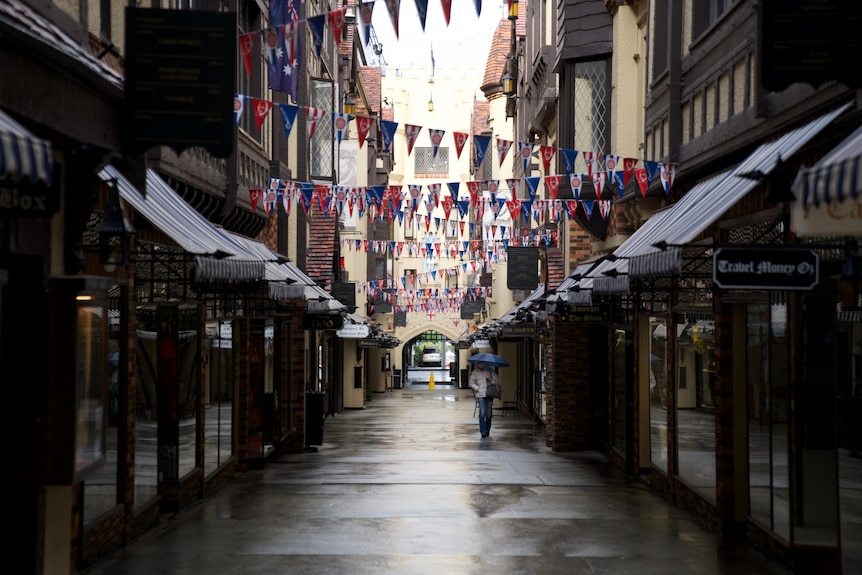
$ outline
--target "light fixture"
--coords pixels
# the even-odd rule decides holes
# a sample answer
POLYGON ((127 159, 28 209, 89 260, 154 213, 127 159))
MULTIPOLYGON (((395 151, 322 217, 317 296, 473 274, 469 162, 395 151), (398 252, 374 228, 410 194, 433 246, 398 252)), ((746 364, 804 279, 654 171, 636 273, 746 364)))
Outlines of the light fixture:
POLYGON ((504 93, 509 96, 514 95, 514 80, 510 73, 507 71, 503 76, 501 80, 502 89, 504 93))
POLYGON ((355 115, 356 107, 354 100, 348 95, 346 94, 344 103, 343 108, 344 113, 351 115, 355 115))
POLYGON ((518 18, 518 0, 508 0, 508 7, 507 18, 511 21, 515 22, 518 18))
POLYGON ((433 94, 429 96, 428 107, 428 111, 433 113, 434 109, 433 94))
POLYGON ((136 232, 135 228, 128 220, 122 208, 120 201, 120 195, 116 178, 107 182, 109 186, 108 199, 108 204, 97 230, 100 254, 100 262, 108 273, 113 272, 117 265, 128 265, 130 261, 130 247, 131 235, 136 232), (115 238, 119 243, 119 253, 116 253, 113 245, 115 238))

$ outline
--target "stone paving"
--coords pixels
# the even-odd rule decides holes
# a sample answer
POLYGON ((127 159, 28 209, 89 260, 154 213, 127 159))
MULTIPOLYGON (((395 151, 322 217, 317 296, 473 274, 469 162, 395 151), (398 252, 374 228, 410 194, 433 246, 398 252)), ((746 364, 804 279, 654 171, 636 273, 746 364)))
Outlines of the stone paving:
POLYGON ((628 480, 599 453, 553 453, 545 446, 543 429, 528 418, 495 415, 490 438, 480 439, 471 391, 440 384, 433 391, 422 385, 373 395, 365 410, 350 410, 325 420, 324 443, 316 452, 284 456, 268 462, 264 468, 240 474, 234 481, 190 508, 162 518, 161 524, 84 572, 89 575, 186 574, 425 574, 668 574, 787 574, 786 570, 745 546, 725 547, 717 536, 706 531, 696 517, 650 493, 644 485, 628 480))

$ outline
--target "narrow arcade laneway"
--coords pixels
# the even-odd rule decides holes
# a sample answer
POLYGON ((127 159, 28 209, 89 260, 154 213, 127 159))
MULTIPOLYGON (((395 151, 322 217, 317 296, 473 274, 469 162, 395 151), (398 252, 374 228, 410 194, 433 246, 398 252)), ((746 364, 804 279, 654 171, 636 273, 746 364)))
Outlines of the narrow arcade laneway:
POLYGON ((430 391, 424 385, 374 395, 365 410, 349 411, 325 420, 324 445, 316 452, 286 456, 242 475, 210 497, 173 516, 162 516, 162 524, 85 572, 91 575, 213 574, 466 574, 693 573, 699 574, 778 574, 787 572, 748 548, 722 549, 718 538, 703 528, 697 519, 608 467, 603 456, 597 453, 557 454, 545 447, 543 429, 525 417, 495 415, 490 439, 480 439, 471 391, 444 385, 430 391))

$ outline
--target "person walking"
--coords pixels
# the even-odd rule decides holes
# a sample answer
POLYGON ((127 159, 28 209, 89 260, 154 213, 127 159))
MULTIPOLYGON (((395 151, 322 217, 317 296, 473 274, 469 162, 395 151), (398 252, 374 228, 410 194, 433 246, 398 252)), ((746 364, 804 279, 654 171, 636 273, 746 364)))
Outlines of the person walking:
POLYGON ((475 363, 474 367, 469 380, 469 386, 474 390, 479 406, 479 428, 482 439, 489 437, 493 410, 493 404, 494 398, 486 396, 487 387, 489 383, 498 383, 496 373, 485 363, 480 361, 475 363))

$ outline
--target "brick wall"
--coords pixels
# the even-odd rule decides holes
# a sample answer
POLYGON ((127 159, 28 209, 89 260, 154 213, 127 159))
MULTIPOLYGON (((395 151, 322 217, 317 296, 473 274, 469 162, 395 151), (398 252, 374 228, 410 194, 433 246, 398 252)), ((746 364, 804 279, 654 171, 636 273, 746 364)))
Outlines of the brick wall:
POLYGON ((547 406, 546 427, 546 444, 555 451, 567 451, 588 449, 589 444, 589 386, 588 375, 589 360, 587 342, 588 326, 566 323, 560 323, 554 316, 550 316, 550 343, 548 349, 548 382, 546 392, 547 406))

